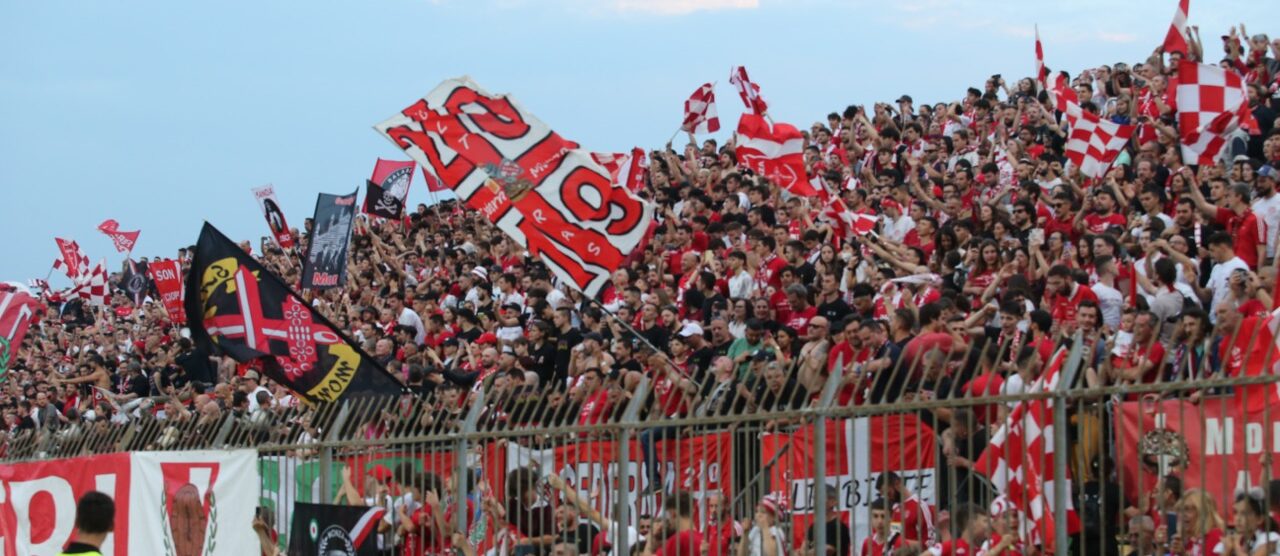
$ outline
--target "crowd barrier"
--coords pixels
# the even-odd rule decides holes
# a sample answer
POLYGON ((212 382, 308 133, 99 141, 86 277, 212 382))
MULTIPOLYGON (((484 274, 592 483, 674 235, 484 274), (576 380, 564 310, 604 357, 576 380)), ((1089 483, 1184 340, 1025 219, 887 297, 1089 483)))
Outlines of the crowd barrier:
MULTIPOLYGON (((1219 514, 1228 520, 1238 490, 1267 485, 1277 474, 1273 458, 1280 419, 1264 396, 1278 387, 1275 374, 1122 387, 1086 388, 1077 379, 1083 357, 1073 351, 1055 388, 1033 393, 853 406, 836 405, 834 379, 810 406, 791 411, 671 420, 640 419, 639 412, 650 392, 646 379, 615 420, 597 426, 485 427, 481 398, 446 428, 425 424, 435 401, 412 398, 358 399, 322 407, 287 409, 258 418, 225 416, 218 420, 174 422, 147 417, 123 424, 95 423, 76 430, 9 440, 0 469, 0 520, 4 554, 43 554, 70 536, 76 498, 90 488, 110 492, 122 505, 109 554, 246 554, 258 549, 251 528, 255 514, 275 529, 281 549, 308 529, 294 520, 298 505, 335 502, 354 490, 359 497, 411 470, 439 476, 443 501, 453 526, 479 548, 500 554, 514 539, 488 519, 485 498, 505 502, 521 493, 513 478, 532 470, 539 498, 555 506, 569 500, 548 477, 553 475, 612 527, 613 554, 628 554, 637 539, 626 531, 651 532, 663 515, 663 501, 676 491, 691 493, 699 528, 750 526, 758 503, 767 497, 783 506, 778 526, 795 548, 846 542, 814 524, 836 519, 850 527, 855 547, 836 546, 837 554, 861 553, 861 542, 872 533, 871 503, 880 497, 916 497, 937 509, 926 518, 942 529, 954 510, 971 501, 986 507, 1010 480, 972 471, 987 446, 1011 441, 998 422, 1020 405, 1037 408, 1038 421, 1023 417, 1022 447, 1044 438, 1053 444, 1006 455, 997 470, 1018 467, 1018 475, 1060 478, 1019 486, 1016 495, 1038 498, 1014 503, 1039 516, 1022 515, 1019 534, 1027 541, 1067 546, 1075 554, 1103 554, 1145 542, 1142 522, 1130 522, 1130 515, 1164 515, 1163 476, 1179 476, 1182 492, 1197 488, 1214 498, 1219 514), (876 481, 889 471, 902 478, 902 490, 890 494, 876 481), (961 422, 973 419, 973 431, 952 425, 947 435, 935 433, 934 422, 961 422), (1043 517, 1078 526, 1042 529, 1043 517)), ((397 540, 386 534, 376 541, 390 555, 397 540)), ((902 522, 893 521, 889 530, 904 535, 902 522)))

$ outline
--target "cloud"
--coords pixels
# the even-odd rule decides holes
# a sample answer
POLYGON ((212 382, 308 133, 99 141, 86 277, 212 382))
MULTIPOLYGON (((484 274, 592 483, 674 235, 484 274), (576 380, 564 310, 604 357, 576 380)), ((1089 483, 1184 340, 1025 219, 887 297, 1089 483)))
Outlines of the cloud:
POLYGON ((754 9, 759 7, 760 0, 613 0, 613 9, 619 12, 636 12, 663 15, 683 15, 699 11, 710 11, 740 9, 754 9))

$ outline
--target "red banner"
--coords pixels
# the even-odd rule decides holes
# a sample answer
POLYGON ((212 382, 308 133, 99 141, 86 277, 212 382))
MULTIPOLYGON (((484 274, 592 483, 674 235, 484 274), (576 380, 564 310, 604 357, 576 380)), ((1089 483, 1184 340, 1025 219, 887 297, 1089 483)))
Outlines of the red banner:
MULTIPOLYGON (((837 509, 847 523, 852 516, 854 539, 863 539, 870 533, 869 504, 879 496, 874 487, 876 478, 883 472, 893 471, 904 479, 908 487, 927 503, 934 503, 936 440, 933 430, 912 413, 827 422, 824 443, 826 451, 826 470, 825 483, 838 489, 837 509)), ((800 547, 812 522, 815 505, 816 435, 811 425, 783 434, 768 434, 762 438, 762 457, 764 465, 777 459, 772 471, 771 484, 788 486, 782 493, 792 510, 795 549, 800 547)))
POLYGON ((154 283, 167 313, 172 321, 179 324, 185 323, 183 276, 180 262, 170 259, 154 260, 148 267, 148 272, 154 283))
POLYGON ((15 288, 9 289, 7 284, 0 284, 0 337, 5 338, 6 346, 0 346, 0 375, 6 371, 16 356, 33 317, 40 308, 39 302, 27 292, 15 288))
POLYGON ((140 234, 140 231, 134 231, 130 232, 120 231, 118 222, 113 219, 107 219, 99 225, 98 229, 112 239, 114 246, 118 252, 125 253, 131 252, 135 245, 140 234))
MULTIPOLYGON (((1280 434, 1280 410, 1272 408, 1267 416, 1262 408, 1248 412, 1232 395, 1203 398, 1199 404, 1176 400, 1123 402, 1114 407, 1116 462, 1127 501, 1136 501, 1142 493, 1152 492, 1159 476, 1174 473, 1181 477, 1184 489, 1201 488, 1216 498, 1223 513, 1229 513, 1231 500, 1237 489, 1249 486, 1264 486, 1262 455, 1276 453, 1280 434)), ((1271 477, 1280 476, 1280 460, 1272 459, 1271 477)))

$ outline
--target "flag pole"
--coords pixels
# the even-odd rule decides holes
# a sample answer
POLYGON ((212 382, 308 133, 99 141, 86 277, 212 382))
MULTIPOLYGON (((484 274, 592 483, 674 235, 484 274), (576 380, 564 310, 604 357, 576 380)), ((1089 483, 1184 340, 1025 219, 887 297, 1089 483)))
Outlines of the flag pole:
POLYGON ((652 344, 649 340, 630 324, 605 307, 594 297, 589 297, 584 295, 590 303, 596 306, 603 312, 630 332, 639 340, 660 356, 680 375, 692 381, 694 380, 692 376, 680 369, 670 358, 665 351, 652 344))
POLYGON ((669 139, 666 143, 669 144, 673 142, 676 136, 682 131, 683 131, 683 126, 682 126, 676 130, 669 139))

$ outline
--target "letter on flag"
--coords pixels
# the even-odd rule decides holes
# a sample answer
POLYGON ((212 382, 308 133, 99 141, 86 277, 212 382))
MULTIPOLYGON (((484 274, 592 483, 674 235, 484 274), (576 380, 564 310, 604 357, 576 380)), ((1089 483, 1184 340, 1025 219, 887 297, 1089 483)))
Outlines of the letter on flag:
POLYGON ((643 238, 653 218, 653 207, 630 193, 626 187, 615 184, 609 173, 578 145, 558 135, 508 95, 492 95, 466 77, 444 81, 422 99, 374 127, 453 190, 464 203, 480 212, 534 256, 539 257, 558 277, 589 295, 595 295, 643 238))
POLYGON ((796 195, 807 196, 818 196, 820 191, 808 180, 803 158, 803 136, 795 126, 783 123, 771 124, 759 115, 742 114, 736 136, 736 152, 739 162, 757 174, 766 177, 779 186, 796 195))
POLYGON ((98 229, 112 239, 114 246, 118 252, 125 253, 131 252, 140 234, 140 231, 134 231, 130 232, 120 231, 118 222, 113 219, 107 219, 99 225, 98 229))
POLYGON ((311 309, 305 300, 211 225, 205 222, 192 258, 190 273, 186 278, 185 310, 193 341, 207 352, 225 354, 240 362, 261 361, 267 376, 291 389, 309 402, 330 402, 352 395, 395 395, 403 390, 402 384, 357 346, 347 340, 331 322, 311 309))
POLYGON ((313 219, 314 225, 313 234, 309 241, 302 274, 302 288, 311 289, 324 289, 341 286, 345 282, 349 241, 354 222, 357 191, 348 195, 342 196, 321 193, 318 197, 313 219))
POLYGON ((147 271, 153 282, 169 317, 174 323, 185 324, 186 316, 183 310, 184 292, 180 262, 172 259, 162 259, 151 262, 147 267, 147 271))
POLYGON ((296 243, 291 230, 288 225, 282 210, 275 195, 273 186, 269 184, 263 187, 253 189, 253 193, 260 206, 276 244, 282 249, 292 249, 296 243))

